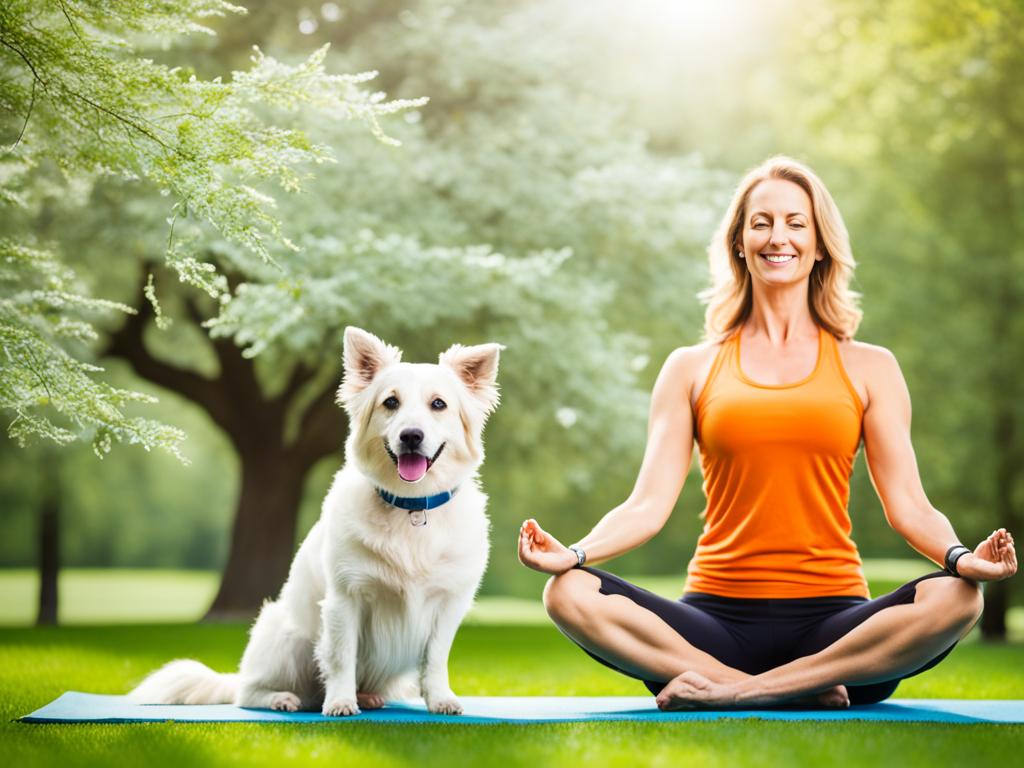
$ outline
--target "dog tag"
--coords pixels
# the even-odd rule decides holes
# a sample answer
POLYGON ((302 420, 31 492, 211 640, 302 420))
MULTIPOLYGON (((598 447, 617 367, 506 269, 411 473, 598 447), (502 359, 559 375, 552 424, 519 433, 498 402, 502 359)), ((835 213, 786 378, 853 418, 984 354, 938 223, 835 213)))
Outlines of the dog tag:
POLYGON ((412 526, 416 527, 425 526, 427 523, 426 510, 412 510, 409 514, 409 519, 412 526))

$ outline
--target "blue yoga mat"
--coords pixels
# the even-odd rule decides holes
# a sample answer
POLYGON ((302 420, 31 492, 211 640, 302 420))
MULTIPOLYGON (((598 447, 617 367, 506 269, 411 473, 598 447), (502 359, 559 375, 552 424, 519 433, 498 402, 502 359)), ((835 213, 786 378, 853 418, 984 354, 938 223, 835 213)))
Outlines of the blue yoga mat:
POLYGON ((289 713, 222 705, 138 705, 121 696, 69 692, 20 720, 33 723, 215 722, 446 723, 481 724, 568 721, 617 721, 634 720, 654 722, 752 718, 776 720, 857 720, 960 723, 1024 723, 1024 700, 972 700, 904 699, 842 710, 804 709, 793 708, 683 712, 663 712, 657 709, 651 697, 460 697, 466 712, 459 716, 430 714, 421 700, 390 702, 383 708, 344 718, 329 718, 314 712, 289 713))

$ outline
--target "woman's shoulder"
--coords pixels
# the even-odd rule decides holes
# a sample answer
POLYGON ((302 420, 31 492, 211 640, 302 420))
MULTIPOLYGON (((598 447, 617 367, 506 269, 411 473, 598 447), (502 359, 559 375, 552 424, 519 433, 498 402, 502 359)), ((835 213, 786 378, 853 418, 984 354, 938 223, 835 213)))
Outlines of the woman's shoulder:
POLYGON ((851 339, 838 342, 842 363, 865 408, 869 406, 872 400, 872 395, 891 388, 894 382, 903 380, 898 362, 894 354, 887 347, 851 339))
POLYGON ((879 366, 890 366, 896 363, 895 355, 886 347, 853 339, 848 339, 838 342, 840 351, 843 355, 844 361, 866 367, 870 370, 879 366))
POLYGON ((688 392, 691 406, 695 405, 707 380, 716 357, 722 346, 723 341, 706 341, 688 346, 678 347, 669 354, 663 368, 663 374, 672 377, 684 391, 688 392))
POLYGON ((664 364, 665 368, 669 369, 678 374, 687 373, 691 375, 697 373, 704 367, 710 368, 718 352, 722 345, 722 341, 704 341, 693 345, 677 347, 668 356, 664 364))
POLYGON ((687 346, 681 346, 674 349, 668 356, 667 362, 671 362, 674 364, 692 364, 709 356, 713 358, 721 346, 722 341, 705 341, 687 346))

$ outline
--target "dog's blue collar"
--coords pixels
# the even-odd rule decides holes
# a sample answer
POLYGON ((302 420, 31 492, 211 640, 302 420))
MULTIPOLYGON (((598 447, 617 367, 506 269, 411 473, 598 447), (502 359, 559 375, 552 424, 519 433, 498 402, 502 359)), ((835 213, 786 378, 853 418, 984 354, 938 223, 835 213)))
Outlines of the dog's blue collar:
POLYGON ((429 496, 421 497, 399 497, 378 487, 377 492, 381 499, 393 506, 412 512, 430 510, 441 506, 449 501, 459 489, 457 487, 452 490, 429 496))

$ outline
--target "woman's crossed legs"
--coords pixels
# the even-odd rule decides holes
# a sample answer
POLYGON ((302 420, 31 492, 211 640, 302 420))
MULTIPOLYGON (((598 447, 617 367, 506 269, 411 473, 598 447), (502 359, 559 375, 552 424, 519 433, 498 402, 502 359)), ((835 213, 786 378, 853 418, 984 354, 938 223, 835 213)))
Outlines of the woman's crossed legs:
POLYGON ((745 706, 812 701, 827 706, 868 703, 888 698, 902 679, 935 665, 975 623, 981 611, 981 593, 974 583, 935 572, 872 601, 847 598, 766 601, 736 600, 706 596, 687 596, 687 603, 663 599, 598 569, 576 569, 550 579, 544 593, 545 608, 560 630, 600 662, 645 682, 664 709, 723 706, 745 706))

